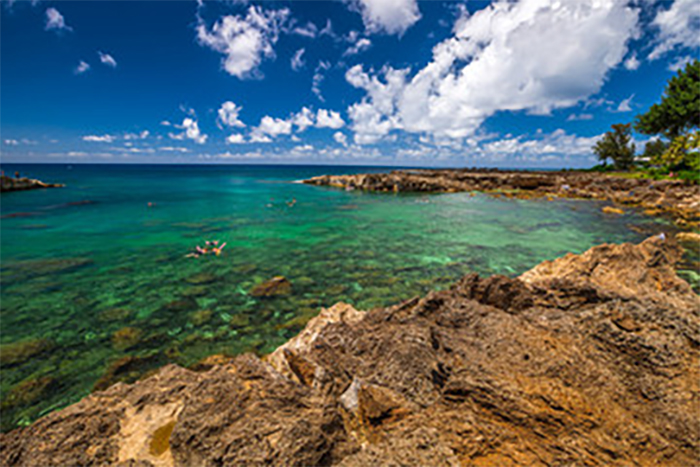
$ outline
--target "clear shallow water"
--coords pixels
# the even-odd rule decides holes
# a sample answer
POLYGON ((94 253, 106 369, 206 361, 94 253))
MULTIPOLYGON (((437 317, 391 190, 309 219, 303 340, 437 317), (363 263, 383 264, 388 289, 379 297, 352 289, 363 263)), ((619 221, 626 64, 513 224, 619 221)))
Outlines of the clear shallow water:
POLYGON ((31 422, 34 418, 83 398, 116 362, 120 370, 111 378, 130 381, 167 362, 190 366, 209 354, 251 352, 267 353, 297 333, 320 308, 344 300, 362 309, 388 305, 447 285, 467 273, 518 275, 542 261, 604 242, 637 241, 670 226, 633 212, 620 216, 603 215, 598 202, 566 200, 509 200, 468 193, 423 196, 350 192, 289 183, 319 174, 379 171, 360 167, 168 166, 27 165, 22 167, 5 165, 4 169, 49 181, 67 183, 67 188, 3 194, 0 247, 1 283, 0 341, 5 354, 0 385, 3 430, 31 422), (276 275, 284 275, 294 285, 291 295, 273 298, 255 298, 248 293, 256 285, 276 275), (195 259, 183 257, 207 239, 228 242, 221 256, 195 259))

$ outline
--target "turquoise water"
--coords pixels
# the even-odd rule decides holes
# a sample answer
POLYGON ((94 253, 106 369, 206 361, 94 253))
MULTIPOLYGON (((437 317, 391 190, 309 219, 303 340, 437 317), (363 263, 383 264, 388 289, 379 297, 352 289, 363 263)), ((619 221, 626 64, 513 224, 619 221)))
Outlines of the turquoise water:
POLYGON ((2 194, 0 340, 3 362, 0 390, 3 430, 29 423, 41 415, 71 403, 116 380, 131 381, 168 362, 189 366, 211 354, 266 353, 293 336, 318 309, 344 300, 361 309, 383 306, 446 286, 466 273, 517 275, 542 261, 604 242, 636 241, 670 226, 631 211, 622 217, 602 214, 600 202, 566 200, 510 200, 469 193, 434 195, 375 194, 315 187, 291 182, 314 175, 378 170, 359 167, 167 166, 36 165, 19 167, 6 165, 3 169, 50 181, 67 183, 67 188, 2 194), (281 274, 293 284, 291 294, 258 299, 249 293, 259 283, 281 274), (221 255, 186 259, 185 255, 208 239, 228 243, 221 255))

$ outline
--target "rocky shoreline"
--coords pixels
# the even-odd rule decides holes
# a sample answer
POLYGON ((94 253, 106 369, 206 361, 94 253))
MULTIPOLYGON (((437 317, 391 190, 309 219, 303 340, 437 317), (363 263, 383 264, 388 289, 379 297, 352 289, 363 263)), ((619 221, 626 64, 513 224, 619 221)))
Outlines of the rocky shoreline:
POLYGON ((171 365, 135 384, 119 383, 21 429, 0 435, 0 464, 9 466, 68 465, 172 466, 177 465, 295 465, 300 466, 435 465, 514 466, 547 465, 694 465, 700 451, 700 299, 673 269, 683 250, 672 240, 653 236, 640 244, 602 245, 583 253, 545 262, 517 278, 465 276, 450 288, 385 308, 362 312, 342 303, 321 311, 301 333, 268 356, 212 357, 194 371, 171 365))
POLYGON ((688 184, 680 180, 658 180, 623 178, 619 176, 577 171, 502 171, 494 169, 427 169, 423 170, 399 170, 383 173, 344 175, 326 175, 308 179, 303 182, 313 185, 383 192, 419 192, 426 193, 479 191, 499 196, 522 198, 557 197, 605 200, 621 205, 642 207, 650 215, 669 214, 680 227, 696 227, 700 225, 700 186, 688 184))
POLYGON ((0 192, 9 192, 30 190, 34 189, 51 188, 63 187, 66 185, 51 183, 45 183, 39 180, 27 178, 28 177, 16 178, 3 175, 0 178, 0 192))

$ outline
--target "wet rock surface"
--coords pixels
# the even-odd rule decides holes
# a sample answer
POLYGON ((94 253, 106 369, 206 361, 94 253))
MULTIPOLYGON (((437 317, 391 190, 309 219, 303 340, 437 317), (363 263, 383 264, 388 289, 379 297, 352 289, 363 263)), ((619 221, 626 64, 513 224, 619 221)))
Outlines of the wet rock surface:
MULTIPOLYGON (((153 466, 280 465, 317 466, 417 465, 522 466, 540 465, 615 466, 641 465, 696 466, 700 444, 700 298, 673 271, 682 249, 673 241, 653 237, 640 244, 605 245, 539 265, 518 278, 466 276, 446 290, 418 297, 388 308, 360 311, 342 303, 321 311, 295 338, 262 359, 250 354, 212 359, 197 372, 171 365, 135 384, 119 383, 21 429, 0 435, 0 465, 92 465, 153 466)), ((116 380, 138 362, 126 360, 115 365, 116 380)))
POLYGON ((649 210, 655 210, 654 214, 669 213, 680 226, 698 226, 700 219, 700 186, 687 184, 680 180, 657 180, 624 178, 611 175, 576 171, 538 172, 501 171, 493 169, 469 169, 427 170, 399 170, 386 173, 343 175, 333 176, 326 175, 307 179, 304 183, 315 185, 383 192, 453 192, 476 191, 490 192, 502 196, 522 198, 545 197, 558 197, 608 200, 618 204, 639 206, 649 210))
POLYGON ((27 178, 28 177, 16 178, 3 175, 0 178, 0 192, 5 192, 20 191, 45 188, 63 187, 66 185, 51 183, 45 183, 39 180, 27 178))

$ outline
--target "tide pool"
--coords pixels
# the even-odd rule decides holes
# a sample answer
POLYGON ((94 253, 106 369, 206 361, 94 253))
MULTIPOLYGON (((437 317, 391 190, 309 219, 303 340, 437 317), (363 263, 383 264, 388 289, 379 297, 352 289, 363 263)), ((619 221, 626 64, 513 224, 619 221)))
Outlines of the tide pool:
POLYGON ((69 404, 117 380, 132 381, 167 363, 189 366, 212 354, 267 353, 297 333, 319 309, 343 300, 362 310, 388 305, 447 286, 466 273, 517 275, 543 261, 605 242, 637 241, 671 227, 664 221, 629 211, 623 216, 601 213, 601 202, 568 200, 513 200, 468 193, 429 195, 350 192, 304 185, 294 181, 322 174, 382 171, 366 167, 233 166, 5 165, 4 171, 67 184, 67 188, 3 194, 0 249, 1 280, 0 311, 2 430, 29 423, 39 416, 69 404), (275 276, 284 276, 293 284, 290 294, 271 297, 254 297, 249 293, 255 286, 275 276), (184 257, 208 239, 227 243, 220 256, 184 257))

